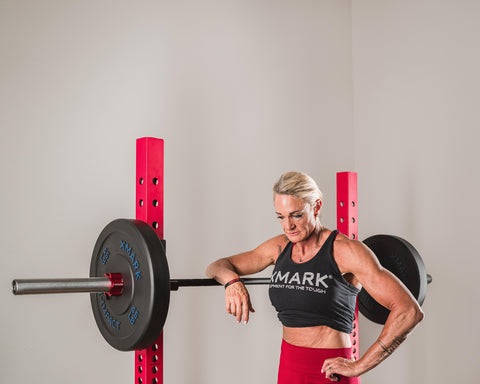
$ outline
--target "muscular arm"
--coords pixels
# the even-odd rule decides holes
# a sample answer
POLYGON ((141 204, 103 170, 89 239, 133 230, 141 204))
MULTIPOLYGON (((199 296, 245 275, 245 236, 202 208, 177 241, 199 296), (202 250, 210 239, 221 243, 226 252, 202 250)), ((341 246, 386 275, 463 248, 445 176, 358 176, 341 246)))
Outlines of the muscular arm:
POLYGON ((377 340, 364 354, 357 362, 348 362, 331 359, 326 361, 323 367, 328 376, 336 373, 347 376, 358 376, 370 370, 382 362, 395 351, 413 329, 423 318, 423 312, 415 299, 399 279, 390 272, 381 266, 374 254, 362 243, 346 239, 340 241, 335 257, 342 273, 352 273, 375 300, 391 311, 389 316, 377 340))
MULTIPOLYGON (((253 250, 217 260, 208 266, 206 273, 208 277, 213 278, 223 285, 232 280, 244 275, 248 275, 262 271, 269 266, 274 264, 281 251, 288 241, 285 236, 281 235, 271 239, 262 244, 253 250)), ((225 293, 225 298, 226 312, 236 317, 238 322, 243 320, 246 324, 249 319, 249 312, 254 312, 250 299, 248 291, 242 283, 238 282, 227 287, 225 293)))
POLYGON ((398 279, 388 271, 380 267, 376 277, 377 281, 365 283, 364 287, 375 300, 391 311, 377 341, 368 349, 358 362, 358 365, 361 369, 361 373, 365 373, 379 364, 392 354, 406 339, 413 329, 423 318, 423 313, 417 302, 410 293, 398 279))
POLYGON ((269 266, 274 264, 281 251, 288 241, 284 235, 280 235, 265 242, 253 250, 217 260, 208 266, 206 272, 207 276, 216 280, 223 285, 231 280, 241 276, 253 274, 261 271, 269 266))

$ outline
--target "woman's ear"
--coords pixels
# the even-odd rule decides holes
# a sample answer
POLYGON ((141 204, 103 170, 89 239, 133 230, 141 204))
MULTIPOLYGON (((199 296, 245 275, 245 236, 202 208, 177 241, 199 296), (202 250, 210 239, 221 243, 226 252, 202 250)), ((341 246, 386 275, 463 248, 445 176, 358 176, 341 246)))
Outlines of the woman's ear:
POLYGON ((320 210, 322 205, 322 201, 319 199, 317 199, 315 203, 314 214, 316 218, 320 210))

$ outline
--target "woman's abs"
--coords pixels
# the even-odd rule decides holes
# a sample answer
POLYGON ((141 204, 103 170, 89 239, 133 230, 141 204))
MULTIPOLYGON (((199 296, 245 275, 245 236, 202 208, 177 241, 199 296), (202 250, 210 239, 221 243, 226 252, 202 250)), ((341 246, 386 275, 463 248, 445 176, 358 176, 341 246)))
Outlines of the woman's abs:
POLYGON ((312 348, 351 348, 351 340, 349 334, 335 330, 327 326, 320 326, 300 328, 292 328, 283 326, 283 338, 287 343, 298 346, 312 348))

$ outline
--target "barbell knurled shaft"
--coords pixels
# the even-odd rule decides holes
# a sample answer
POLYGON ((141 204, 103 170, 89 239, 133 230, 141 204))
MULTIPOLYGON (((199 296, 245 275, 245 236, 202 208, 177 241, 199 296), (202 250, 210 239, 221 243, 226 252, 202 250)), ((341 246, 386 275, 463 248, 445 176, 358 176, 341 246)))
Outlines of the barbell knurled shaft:
POLYGON ((14 295, 35 294, 68 293, 74 293, 85 292, 83 293, 109 292, 112 286, 112 281, 107 277, 92 277, 90 278, 78 278, 70 279, 66 278, 58 279, 21 279, 13 280, 12 285, 12 291, 14 295))
MULTIPOLYGON (((170 279, 170 291, 176 291, 180 287, 188 287, 209 286, 215 286, 222 285, 213 279, 170 279)), ((271 280, 270 278, 242 278, 242 282, 246 285, 256 285, 269 284, 271 280)))

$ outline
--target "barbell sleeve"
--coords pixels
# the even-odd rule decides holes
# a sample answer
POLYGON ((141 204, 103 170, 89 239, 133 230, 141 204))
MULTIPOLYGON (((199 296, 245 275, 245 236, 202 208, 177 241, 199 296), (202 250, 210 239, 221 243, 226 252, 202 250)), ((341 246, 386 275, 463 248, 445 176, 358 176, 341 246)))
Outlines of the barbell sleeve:
POLYGON ((116 273, 109 273, 102 277, 78 278, 44 279, 17 279, 12 281, 12 291, 15 295, 38 294, 67 293, 104 293, 110 296, 116 296, 121 294, 123 287, 123 280, 120 274, 116 273))
POLYGON ((64 279, 24 279, 14 280, 12 283, 14 295, 35 294, 66 293, 73 293, 82 292, 86 293, 101 292, 110 292, 111 283, 109 279, 100 277, 96 278, 86 278, 64 279))

